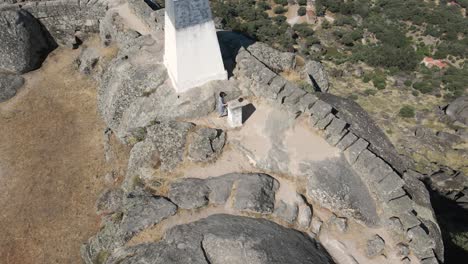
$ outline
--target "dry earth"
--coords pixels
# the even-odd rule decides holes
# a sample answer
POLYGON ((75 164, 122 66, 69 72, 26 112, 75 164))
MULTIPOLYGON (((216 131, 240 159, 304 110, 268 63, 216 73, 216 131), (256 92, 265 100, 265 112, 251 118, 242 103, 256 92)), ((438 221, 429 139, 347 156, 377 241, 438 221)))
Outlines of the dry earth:
MULTIPOLYGON (((74 70, 73 62, 79 52, 61 48, 51 54, 41 69, 26 75, 26 84, 15 98, 0 105, 0 262, 5 264, 70 263, 81 263, 79 252, 80 245, 99 229, 99 217, 95 214, 94 205, 98 195, 104 187, 103 177, 110 167, 105 162, 103 134, 105 127, 97 112, 96 99, 96 84, 82 76, 74 70)), ((116 152, 116 162, 121 159, 125 163, 126 151, 121 147, 116 152)))

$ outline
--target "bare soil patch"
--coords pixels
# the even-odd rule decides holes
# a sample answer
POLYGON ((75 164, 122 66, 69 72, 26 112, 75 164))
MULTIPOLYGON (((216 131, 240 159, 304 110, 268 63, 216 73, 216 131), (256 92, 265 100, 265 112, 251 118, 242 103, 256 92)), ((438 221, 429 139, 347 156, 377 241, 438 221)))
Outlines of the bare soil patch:
POLYGON ((80 51, 59 48, 50 55, 41 69, 26 75, 26 83, 15 98, 0 105, 0 262, 8 264, 19 263, 82 263, 79 254, 80 245, 99 229, 99 217, 95 214, 94 205, 99 193, 105 188, 103 178, 110 168, 105 161, 103 134, 105 127, 97 112, 96 93, 96 84, 74 70, 73 62, 80 51))

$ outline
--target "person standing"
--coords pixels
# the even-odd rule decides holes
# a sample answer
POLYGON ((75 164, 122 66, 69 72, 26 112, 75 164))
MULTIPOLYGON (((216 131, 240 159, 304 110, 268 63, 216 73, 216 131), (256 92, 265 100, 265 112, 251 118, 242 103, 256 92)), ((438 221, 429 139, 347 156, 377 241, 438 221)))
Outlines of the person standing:
POLYGON ((227 104, 225 102, 225 98, 226 94, 224 92, 220 92, 218 96, 217 104, 217 108, 219 115, 219 117, 223 117, 227 115, 227 107, 226 109, 227 104))

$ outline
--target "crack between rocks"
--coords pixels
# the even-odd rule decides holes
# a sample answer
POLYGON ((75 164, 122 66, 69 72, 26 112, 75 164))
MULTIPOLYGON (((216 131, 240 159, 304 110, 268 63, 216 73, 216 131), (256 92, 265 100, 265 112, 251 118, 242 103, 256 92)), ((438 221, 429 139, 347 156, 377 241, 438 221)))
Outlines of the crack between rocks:
POLYGON ((205 260, 208 264, 212 264, 211 263, 208 257, 207 253, 204 248, 203 246, 203 242, 205 238, 203 235, 201 242, 200 243, 200 247, 203 253, 203 255, 205 259, 205 260))

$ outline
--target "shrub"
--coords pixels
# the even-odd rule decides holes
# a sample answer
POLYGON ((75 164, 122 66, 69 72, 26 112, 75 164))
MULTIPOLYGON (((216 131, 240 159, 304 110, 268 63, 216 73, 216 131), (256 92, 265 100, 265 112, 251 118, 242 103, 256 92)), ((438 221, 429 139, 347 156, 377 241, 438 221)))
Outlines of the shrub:
POLYGON ((405 105, 407 106, 403 106, 399 111, 399 116, 403 117, 404 118, 413 118, 415 115, 415 111, 413 107, 409 106, 405 105))
POLYGON ((270 4, 265 1, 261 1, 257 3, 258 8, 265 11, 266 10, 270 10, 271 8, 270 4))
POLYGON ((412 90, 412 95, 416 97, 419 96, 419 92, 415 90, 413 92, 412 90))
POLYGON ((431 83, 427 82, 417 82, 413 84, 413 88, 424 94, 431 93, 433 91, 433 87, 431 83))
POLYGON ((287 20, 286 16, 282 15, 278 15, 274 17, 273 16, 273 20, 278 24, 281 24, 285 22, 287 20))
POLYGON ((300 7, 297 12, 297 13, 299 16, 303 16, 306 15, 307 12, 305 7, 300 7))
POLYGON ((348 100, 349 99, 354 101, 358 99, 358 95, 356 94, 352 94, 348 96, 348 100))
POLYGON ((405 86, 410 87, 412 84, 411 80, 405 80, 404 83, 405 86))
POLYGON ((298 4, 303 6, 306 5, 307 5, 307 0, 298 0, 297 2, 298 4))
POLYGON ((331 24, 326 20, 324 20, 321 25, 323 29, 329 29, 331 26, 331 24))
POLYGON ((383 75, 379 74, 375 74, 372 78, 373 85, 377 88, 377 89, 382 90, 386 88, 386 77, 383 75))
POLYGON ((274 13, 277 14, 282 14, 286 12, 287 10, 287 9, 280 5, 276 6, 275 6, 273 10, 274 13))
POLYGON ((365 83, 369 83, 371 79, 369 75, 368 76, 367 74, 363 76, 363 82, 365 83))
POLYGON ((372 96, 376 94, 377 92, 377 90, 373 89, 366 89, 364 92, 367 96, 372 95, 372 96))
POLYGON ((288 4, 288 1, 286 0, 274 0, 274 1, 276 4, 284 6, 288 4))

